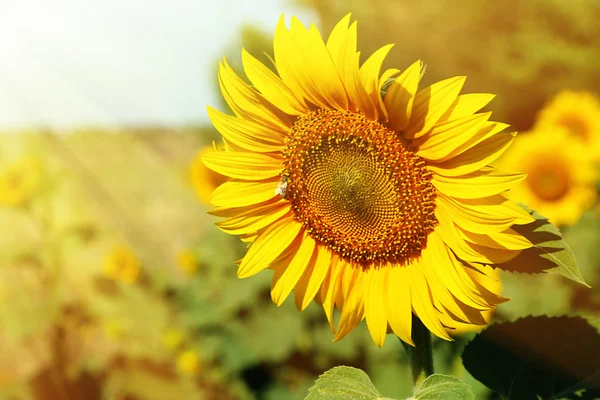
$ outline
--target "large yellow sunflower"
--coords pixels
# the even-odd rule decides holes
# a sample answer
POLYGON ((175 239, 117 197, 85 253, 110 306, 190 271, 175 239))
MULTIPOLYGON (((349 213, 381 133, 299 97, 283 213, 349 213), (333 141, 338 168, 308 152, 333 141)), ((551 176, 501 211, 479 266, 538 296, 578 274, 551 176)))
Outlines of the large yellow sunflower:
POLYGON ((573 139, 572 134, 560 126, 547 126, 519 136, 515 143, 501 158, 496 165, 507 170, 522 171, 528 174, 523 185, 516 187, 510 194, 510 198, 515 201, 525 203, 546 217, 553 223, 557 225, 571 225, 576 223, 584 211, 593 205, 596 198, 596 191, 595 186, 597 178, 592 154, 588 151, 588 147, 573 139))
POLYGON ((593 161, 600 161, 600 101, 597 96, 592 93, 583 91, 572 91, 569 90, 558 93, 540 112, 537 119, 534 130, 540 130, 551 129, 557 126, 564 129, 570 135, 572 139, 582 142, 586 147, 587 153, 592 156, 593 161))
POLYGON ((393 69, 381 72, 381 66, 392 45, 384 46, 359 65, 356 22, 351 24, 349 14, 338 23, 325 43, 313 24, 308 29, 292 16, 290 30, 281 17, 274 36, 274 59, 277 75, 243 50, 243 66, 251 85, 239 78, 224 60, 220 65, 219 80, 223 96, 236 115, 227 115, 209 107, 208 114, 230 149, 205 155, 203 159, 207 167, 232 178, 214 191, 211 201, 216 207, 211 213, 226 219, 216 224, 223 230, 253 243, 239 265, 238 276, 245 279, 267 268, 273 269, 272 300, 280 306, 293 290, 297 307, 302 311, 315 298, 323 307, 337 341, 354 329, 364 319, 377 346, 383 346, 388 328, 411 345, 411 314, 415 314, 436 335, 450 340, 447 330, 456 323, 485 324, 482 313, 507 300, 494 292, 495 286, 482 265, 507 261, 532 244, 510 228, 514 224, 531 223, 531 216, 501 194, 524 179, 523 174, 507 174, 487 166, 505 151, 516 135, 502 132, 508 125, 490 121, 490 113, 476 113, 494 97, 487 94, 458 95, 466 78, 456 76, 418 91, 423 65, 419 60, 403 72, 393 69), (334 327, 333 315, 335 307, 341 311, 339 323, 334 327))

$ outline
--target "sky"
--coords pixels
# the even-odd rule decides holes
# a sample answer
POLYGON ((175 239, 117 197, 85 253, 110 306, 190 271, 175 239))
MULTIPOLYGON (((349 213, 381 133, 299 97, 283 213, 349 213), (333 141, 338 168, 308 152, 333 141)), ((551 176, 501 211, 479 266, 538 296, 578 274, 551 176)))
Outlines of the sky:
POLYGON ((306 23, 313 22, 316 16, 309 11, 289 4, 289 0, 57 0, 0 0, 0 130, 33 126, 66 129, 82 126, 112 126, 126 124, 186 125, 207 122, 206 104, 218 104, 214 83, 215 65, 226 50, 236 43, 242 24, 252 23, 272 34, 279 17, 284 10, 288 17, 293 13, 306 23))

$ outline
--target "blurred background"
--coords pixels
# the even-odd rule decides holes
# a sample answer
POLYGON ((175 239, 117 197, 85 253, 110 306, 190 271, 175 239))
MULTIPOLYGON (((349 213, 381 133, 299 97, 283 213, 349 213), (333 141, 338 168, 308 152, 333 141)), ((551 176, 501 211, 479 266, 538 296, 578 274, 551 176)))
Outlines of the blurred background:
MULTIPOLYGON (((203 168, 198 156, 220 138, 205 115, 206 104, 227 111, 219 94, 216 76, 217 63, 224 55, 241 75, 241 47, 262 60, 268 60, 274 28, 282 12, 316 24, 326 36, 341 17, 351 11, 358 23, 359 47, 364 57, 385 44, 396 43, 384 66, 403 69, 419 58, 428 64, 424 85, 456 75, 468 75, 465 91, 498 94, 488 109, 500 120, 523 132, 499 165, 530 174, 514 197, 557 223, 574 251, 591 290, 554 275, 501 274, 505 295, 513 300, 498 307, 494 320, 509 320, 528 315, 584 315, 598 321, 600 314, 600 253, 600 210, 597 204, 597 169, 600 155, 600 2, 593 0, 464 1, 458 8, 454 1, 360 0, 223 0, 216 2, 185 0, 88 0, 26 0, 18 2, 0 1, 0 307, 0 399, 302 399, 319 374, 340 363, 364 369, 384 395, 398 398, 411 394, 411 374, 399 341, 388 340, 382 350, 373 345, 364 325, 340 342, 334 344, 322 310, 314 304, 300 314, 290 300, 278 309, 269 299, 270 273, 238 281, 235 263, 244 253, 244 244, 220 232, 208 214, 210 193, 224 178, 203 168)), ((464 370, 457 355, 472 333, 457 334, 456 343, 435 341, 438 371, 456 375, 473 385, 478 398, 494 398, 464 370)))

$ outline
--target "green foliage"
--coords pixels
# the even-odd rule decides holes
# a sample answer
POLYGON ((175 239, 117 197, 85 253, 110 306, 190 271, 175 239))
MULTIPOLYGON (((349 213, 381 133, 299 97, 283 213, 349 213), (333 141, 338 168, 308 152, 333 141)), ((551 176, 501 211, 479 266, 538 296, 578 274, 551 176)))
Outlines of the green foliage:
POLYGON ((585 389, 583 398, 596 398, 588 396, 600 396, 600 357, 600 333, 583 318, 563 317, 552 318, 544 317, 527 317, 516 321, 493 325, 477 335, 473 341, 466 346, 462 356, 465 368, 478 380, 507 399, 552 399, 575 398, 575 393, 585 389))
POLYGON ((415 390, 414 399, 417 400, 475 400, 475 397, 469 385, 454 377, 440 374, 434 374, 425 379, 419 387, 415 390))
POLYGON ((362 370, 350 367, 341 366, 331 369, 320 376, 313 387, 309 389, 309 393, 305 400, 369 400, 384 399, 374 386, 366 373, 362 370))
MULTIPOLYGON (((392 400, 389 398, 383 397, 373 384, 370 378, 364 371, 352 367, 340 366, 331 369, 319 377, 314 386, 309 389, 309 393, 305 400, 392 400)), ((410 400, 476 400, 470 386, 455 377, 438 374, 434 374, 425 379, 415 390, 414 396, 410 400)))
POLYGON ((499 268, 509 271, 532 273, 548 272, 561 275, 581 284, 588 286, 584 280, 580 272, 573 252, 567 243, 563 239, 559 229, 538 213, 523 206, 535 219, 535 222, 526 225, 514 226, 513 229, 527 238, 535 245, 532 248, 522 251, 520 255, 508 262, 496 266, 499 268))
POLYGON ((571 247, 576 256, 579 268, 591 286, 595 286, 595 282, 600 282, 600 253, 597 248, 600 248, 600 219, 596 210, 585 212, 577 224, 564 229, 563 237, 571 247))

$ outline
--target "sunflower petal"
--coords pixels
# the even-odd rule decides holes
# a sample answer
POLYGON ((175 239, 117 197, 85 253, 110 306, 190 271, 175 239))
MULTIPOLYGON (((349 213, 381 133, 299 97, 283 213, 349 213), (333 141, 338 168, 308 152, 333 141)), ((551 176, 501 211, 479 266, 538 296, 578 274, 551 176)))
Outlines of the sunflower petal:
POLYGON ((305 113, 307 109, 306 105, 301 102, 295 95, 291 89, 285 85, 283 81, 274 73, 249 53, 243 49, 242 52, 242 59, 244 70, 249 79, 257 90, 270 102, 284 112, 291 115, 299 115, 305 113))
POLYGON ((265 154, 240 152, 220 151, 205 154, 202 159, 205 165, 209 168, 223 175, 234 178, 258 181, 275 177, 280 175, 283 169, 281 158, 265 154))
POLYGON ((432 179, 432 184, 441 192, 451 197, 467 199, 471 199, 490 196, 504 192, 517 185, 526 178, 526 174, 508 173, 504 173, 492 167, 486 167, 478 171, 465 175, 454 177, 449 177, 438 175, 434 175, 432 179))
POLYGON ((407 269, 411 288, 411 295, 413 311, 416 315, 431 332, 444 339, 451 341, 453 340, 447 333, 445 329, 440 322, 438 315, 439 312, 433 307, 433 301, 430 295, 430 291, 425 277, 416 264, 415 266, 407 269))
POLYGON ((325 247, 319 246, 316 251, 316 258, 307 269, 299 281, 295 289, 295 302, 298 309, 302 311, 308 306, 318 292, 329 270, 331 259, 331 254, 325 247))
MULTIPOLYGON (((361 272, 353 271, 352 276, 354 276, 352 283, 352 289, 348 293, 347 298, 344 299, 344 306, 342 310, 340 319, 334 341, 339 341, 354 329, 364 318, 364 295, 366 288, 366 274, 361 272)), ((353 268, 355 267, 349 266, 345 268, 353 268)))
POLYGON ((390 326, 393 332, 403 341, 414 346, 414 343, 411 337, 412 323, 411 296, 411 290, 407 274, 406 269, 411 267, 396 266, 390 267, 388 279, 384 281, 384 290, 383 295, 385 296, 384 303, 390 326))
POLYGON ((438 123, 460 119, 473 114, 480 110, 492 101, 496 96, 492 94, 480 93, 476 93, 472 94, 465 94, 458 96, 458 97, 446 112, 440 119, 438 123))
POLYGON ((454 176, 465 175, 477 171, 490 164, 503 154, 511 144, 517 134, 514 133, 502 133, 485 140, 476 146, 457 156, 449 160, 439 164, 432 164, 428 166, 430 170, 440 175, 447 176, 454 176))
POLYGON ((371 268, 366 279, 365 290, 364 296, 365 296, 364 306, 365 310, 365 317, 368 329, 375 343, 378 347, 382 347, 385 341, 388 325, 387 320, 386 309, 384 305, 384 298, 382 294, 384 288, 384 284, 388 277, 387 273, 388 269, 384 268, 379 269, 371 268))
POLYGON ((262 181, 231 180, 224 183, 215 189, 212 194, 211 203, 218 207, 225 207, 229 208, 236 207, 244 207, 259 204, 271 200, 278 195, 275 193, 279 180, 274 178, 273 179, 262 181))
POLYGON ((470 207, 457 201, 457 199, 450 199, 439 192, 436 201, 436 216, 438 221, 442 220, 455 223, 464 229, 477 233, 485 234, 491 231, 500 232, 510 228, 515 222, 515 217, 508 208, 505 213, 499 212, 501 210, 487 210, 482 207, 470 207))
POLYGON ((365 88, 377 110, 378 114, 380 120, 387 121, 387 112, 381 94, 379 79, 382 64, 394 44, 389 44, 375 51, 362 65, 359 70, 360 80, 365 88))
POLYGON ((256 240, 252 245, 240 264, 237 274, 239 278, 245 278, 254 275, 269 266, 280 254, 284 252, 293 241, 300 233, 302 225, 298 223, 291 217, 282 219, 269 226, 256 240))
POLYGON ((319 107, 326 108, 347 109, 348 101, 345 89, 326 47, 319 33, 313 24, 308 31, 296 17, 292 17, 289 31, 285 26, 285 22, 282 15, 277 26, 274 39, 274 53, 277 69, 283 81, 293 92, 319 107))
POLYGON ((415 97, 410 122, 405 132, 405 137, 410 139, 417 138, 427 133, 449 108, 458 96, 464 84, 466 77, 461 76, 444 80, 436 83, 418 92, 415 97))
POLYGON ((335 302, 335 297, 340 276, 343 272, 344 264, 340 262, 338 257, 334 254, 331 259, 329 271, 327 273, 320 290, 320 297, 323 308, 329 323, 331 332, 335 334, 335 328, 333 322, 333 313, 335 302))
POLYGON ((492 113, 485 114, 476 114, 440 125, 436 124, 429 134, 423 136, 413 142, 413 145, 418 148, 417 154, 427 160, 438 163, 446 160, 462 152, 468 148, 484 134, 482 130, 492 113))
MULTIPOLYGON (((442 238, 439 234, 439 227, 438 230, 431 233, 428 238, 428 246, 423 252, 423 259, 421 263, 424 267, 423 270, 429 272, 428 277, 432 282, 438 280, 442 287, 447 289, 454 297, 464 304, 474 309, 481 310, 486 310, 490 308, 475 292, 475 287, 473 283, 460 278, 457 274, 453 273, 455 266, 458 262, 455 257, 448 249, 442 238)), ((461 314, 465 311, 456 308, 458 306, 450 304, 446 301, 444 306, 457 314, 461 314)), ((432 291, 437 294, 441 289, 432 291)), ((464 322, 468 322, 472 319, 468 318, 464 322)))
POLYGON ((281 202, 273 205, 270 204, 262 207, 258 207, 250 212, 245 214, 240 213, 233 218, 226 219, 215 224, 217 227, 226 233, 233 235, 246 235, 258 232, 290 213, 291 206, 286 202, 281 202))
POLYGON ((300 246, 298 250, 283 274, 279 280, 271 290, 271 295, 274 302, 277 306, 281 305, 289 295, 298 282, 308 265, 314 262, 312 259, 315 252, 315 242, 305 230, 300 246))
POLYGON ((228 115, 207 106, 207 112, 211 121, 215 127, 222 135, 225 140, 246 151, 255 152, 271 152, 280 151, 284 148, 283 137, 279 134, 274 134, 261 126, 238 117, 228 115))
POLYGON ((406 128, 411 118, 414 98, 416 94, 421 75, 421 71, 423 63, 419 60, 413 64, 391 83, 386 94, 384 102, 388 113, 388 118, 391 125, 396 131, 400 131, 406 128))
POLYGON ((223 96, 230 107, 238 116, 255 121, 267 126, 274 126, 283 129, 287 129, 292 123, 288 115, 283 112, 268 101, 259 93, 243 81, 233 70, 224 59, 220 65, 219 74, 219 82, 223 96))

